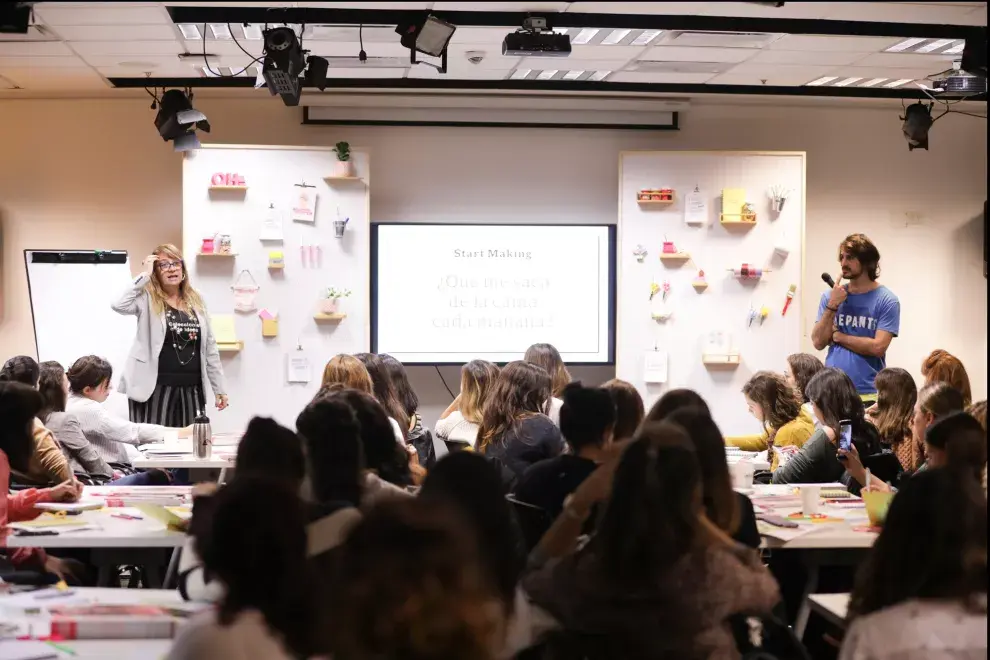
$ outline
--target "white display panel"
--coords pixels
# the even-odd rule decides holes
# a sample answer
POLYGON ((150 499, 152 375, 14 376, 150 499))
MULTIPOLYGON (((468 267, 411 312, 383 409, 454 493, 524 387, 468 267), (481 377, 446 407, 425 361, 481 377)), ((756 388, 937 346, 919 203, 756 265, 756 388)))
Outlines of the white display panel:
POLYGON ((568 364, 608 364, 614 362, 614 226, 527 225, 473 225, 381 224, 372 226, 372 351, 391 354, 405 364, 461 364, 476 358, 503 363, 521 358, 527 346, 540 342, 553 343, 568 364))

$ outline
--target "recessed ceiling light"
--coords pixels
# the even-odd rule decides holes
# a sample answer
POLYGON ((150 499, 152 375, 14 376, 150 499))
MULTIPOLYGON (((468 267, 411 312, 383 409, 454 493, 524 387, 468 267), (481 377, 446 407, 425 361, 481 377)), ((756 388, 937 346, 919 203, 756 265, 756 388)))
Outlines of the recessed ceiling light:
POLYGON ((178 24, 178 27, 181 33, 186 40, 200 40, 202 36, 198 26, 194 24, 178 24))
POLYGON ((251 40, 258 40, 262 39, 262 30, 260 26, 255 24, 244 24, 242 27, 245 38, 251 40))
POLYGON ((961 41, 954 46, 942 52, 942 54, 956 55, 962 53, 964 49, 965 43, 964 41, 961 41))
POLYGON ((591 39, 595 37, 600 30, 597 28, 584 28, 577 35, 570 40, 573 45, 581 45, 586 44, 591 41, 591 39))
POLYGON ((602 40, 601 45, 615 45, 621 42, 631 31, 631 29, 615 29, 604 39, 602 40))
POLYGON ((558 72, 558 70, 543 70, 537 75, 536 80, 547 80, 553 78, 558 72))
POLYGON ((825 76, 807 83, 806 86, 819 86, 824 85, 838 79, 838 76, 825 76))
POLYGON ((851 77, 840 81, 834 84, 834 86, 839 87, 844 87, 863 79, 862 77, 851 77))
POLYGON ((930 53, 948 46, 955 41, 951 39, 942 39, 933 41, 918 48, 915 52, 920 53, 930 53))
POLYGON ((660 30, 645 30, 632 41, 630 45, 635 46, 646 46, 663 32, 660 30))
POLYGON ((564 74, 563 79, 568 80, 574 80, 578 78, 585 73, 583 70, 574 71, 568 71, 564 74))
POLYGON ((886 49, 885 52, 901 52, 917 45, 925 41, 925 38, 910 38, 886 49))
POLYGON ((589 76, 588 80, 593 81, 601 81, 605 79, 609 75, 613 72, 608 70, 606 71, 595 71, 589 76))
POLYGON ((230 40, 232 37, 230 29, 226 23, 219 23, 217 24, 210 24, 210 29, 215 39, 222 40, 230 40))
POLYGON ((221 77, 220 72, 216 69, 211 70, 211 67, 205 66, 199 68, 203 73, 205 77, 221 77))
POLYGON ((532 71, 531 69, 517 69, 511 74, 510 79, 523 79, 527 78, 532 71))
POLYGON ((888 79, 885 78, 874 78, 860 85, 860 87, 872 87, 888 79))
POLYGON ((898 79, 884 85, 882 85, 886 88, 893 88, 901 86, 907 83, 912 82, 912 79, 898 79))

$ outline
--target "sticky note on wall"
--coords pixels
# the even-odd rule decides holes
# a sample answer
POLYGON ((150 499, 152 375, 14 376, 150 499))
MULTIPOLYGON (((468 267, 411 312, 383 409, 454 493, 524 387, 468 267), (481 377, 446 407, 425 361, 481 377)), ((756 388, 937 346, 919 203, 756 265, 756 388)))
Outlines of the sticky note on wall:
POLYGON ((739 188, 726 188, 722 190, 722 214, 727 215, 741 215, 743 212, 743 206, 746 202, 746 193, 745 189, 739 188))
POLYGON ((234 316, 232 315, 217 314, 211 317, 211 325, 215 339, 218 344, 233 344, 238 342, 234 316))

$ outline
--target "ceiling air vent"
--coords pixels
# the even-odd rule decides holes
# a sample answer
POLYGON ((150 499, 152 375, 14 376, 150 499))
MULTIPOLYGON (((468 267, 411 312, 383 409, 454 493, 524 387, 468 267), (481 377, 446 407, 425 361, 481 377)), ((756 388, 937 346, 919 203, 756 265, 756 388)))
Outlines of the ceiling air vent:
POLYGON ((782 37, 782 34, 768 33, 717 32, 709 31, 676 31, 669 34, 663 45, 696 47, 749 48, 760 49, 782 37))

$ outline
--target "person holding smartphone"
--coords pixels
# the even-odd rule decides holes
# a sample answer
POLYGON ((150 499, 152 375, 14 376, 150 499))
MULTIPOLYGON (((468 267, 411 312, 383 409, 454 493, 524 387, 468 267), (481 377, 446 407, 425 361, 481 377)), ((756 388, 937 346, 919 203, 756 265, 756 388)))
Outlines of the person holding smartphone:
POLYGON ((813 407, 814 415, 822 423, 813 435, 787 463, 774 472, 771 483, 779 484, 796 483, 822 483, 841 482, 846 484, 851 491, 858 492, 860 486, 847 472, 843 455, 855 448, 862 457, 877 453, 880 449, 879 434, 874 426, 866 419, 864 405, 850 377, 838 368, 825 368, 813 377, 807 386, 806 393, 813 407))

